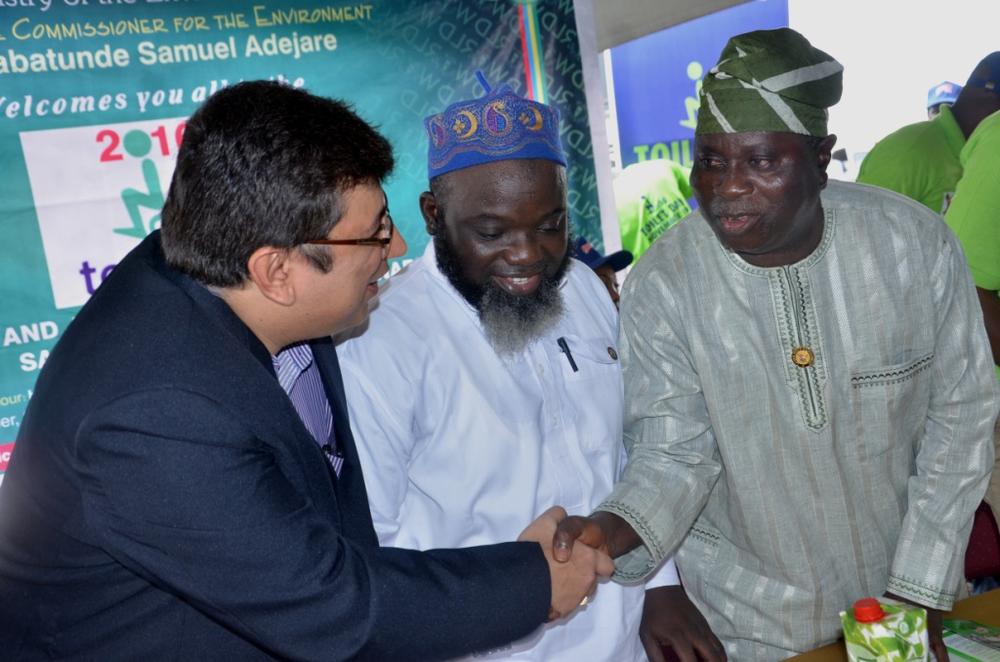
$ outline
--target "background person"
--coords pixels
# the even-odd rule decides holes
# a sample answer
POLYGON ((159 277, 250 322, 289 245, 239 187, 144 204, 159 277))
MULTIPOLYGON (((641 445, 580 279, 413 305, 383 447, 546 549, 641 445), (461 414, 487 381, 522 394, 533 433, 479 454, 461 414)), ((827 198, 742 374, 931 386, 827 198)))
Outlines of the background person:
MULTIPOLYGON (((961 152, 963 175, 957 186, 955 198, 944 218, 962 245, 975 284, 992 352, 993 361, 1000 377, 1000 260, 1000 111, 981 122, 961 152)), ((1000 505, 1000 469, 995 465, 985 499, 995 511, 1000 505)), ((1000 428, 995 433, 995 441, 1000 439, 1000 428)))
POLYGON ((632 254, 628 251, 623 250, 604 256, 583 237, 578 237, 573 244, 572 256, 585 264, 595 272, 607 289, 613 302, 617 308, 620 300, 617 273, 630 265, 633 260, 632 254))
POLYGON ((614 183, 615 201, 623 248, 631 253, 637 261, 648 247, 668 229, 691 212, 689 201, 693 194, 689 182, 690 170, 678 163, 669 159, 654 159, 631 164, 615 176, 614 183))
POLYGON ((879 141, 867 155, 861 165, 857 182, 883 187, 902 194, 923 204, 936 213, 942 214, 946 212, 962 174, 961 153, 967 139, 983 119, 1000 109, 1000 90, 996 87, 1000 79, 1000 50, 987 56, 977 65, 952 106, 940 106, 939 113, 934 119, 905 126, 879 141))
POLYGON ((959 94, 962 90, 962 86, 949 81, 944 81, 932 87, 928 92, 926 108, 927 110, 928 119, 931 120, 939 114, 942 106, 952 106, 957 99, 959 94))

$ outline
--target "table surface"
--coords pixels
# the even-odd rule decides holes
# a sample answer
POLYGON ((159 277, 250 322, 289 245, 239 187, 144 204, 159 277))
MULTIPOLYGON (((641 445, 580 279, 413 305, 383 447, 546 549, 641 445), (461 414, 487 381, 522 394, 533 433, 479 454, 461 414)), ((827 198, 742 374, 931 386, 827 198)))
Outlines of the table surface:
MULTIPOLYGON (((980 595, 971 597, 956 603, 953 610, 944 616, 946 618, 961 618, 975 621, 988 625, 1000 627, 1000 588, 980 595)), ((846 658, 846 652, 842 641, 837 642, 789 659, 801 662, 843 662, 846 658)))

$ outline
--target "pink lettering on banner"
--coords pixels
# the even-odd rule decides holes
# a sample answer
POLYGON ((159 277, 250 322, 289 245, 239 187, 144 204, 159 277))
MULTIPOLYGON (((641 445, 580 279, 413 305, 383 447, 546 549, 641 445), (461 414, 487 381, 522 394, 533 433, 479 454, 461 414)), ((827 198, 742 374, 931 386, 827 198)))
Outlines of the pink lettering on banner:
POLYGON ((7 469, 14 446, 14 443, 9 443, 0 445, 0 473, 5 472, 7 469))

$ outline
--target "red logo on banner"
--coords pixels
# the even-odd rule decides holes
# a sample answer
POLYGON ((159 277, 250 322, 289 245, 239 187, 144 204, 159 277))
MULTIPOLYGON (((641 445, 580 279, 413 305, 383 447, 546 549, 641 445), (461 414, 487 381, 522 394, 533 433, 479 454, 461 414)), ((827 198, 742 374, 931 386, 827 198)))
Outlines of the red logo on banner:
POLYGON ((0 472, 6 471, 14 447, 14 443, 9 443, 0 445, 0 472))

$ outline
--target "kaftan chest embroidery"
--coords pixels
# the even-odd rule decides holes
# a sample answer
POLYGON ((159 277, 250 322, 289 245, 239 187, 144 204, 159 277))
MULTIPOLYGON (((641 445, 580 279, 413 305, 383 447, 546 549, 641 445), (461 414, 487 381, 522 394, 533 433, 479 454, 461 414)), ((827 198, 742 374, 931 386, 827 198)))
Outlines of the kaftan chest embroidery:
POLYGON ((828 418, 824 389, 827 379, 822 345, 818 330, 813 296, 807 272, 802 268, 792 266, 775 270, 770 274, 769 284, 778 332, 778 340, 782 350, 782 359, 788 385, 795 391, 799 399, 804 422, 811 429, 820 430, 827 424, 828 418))

